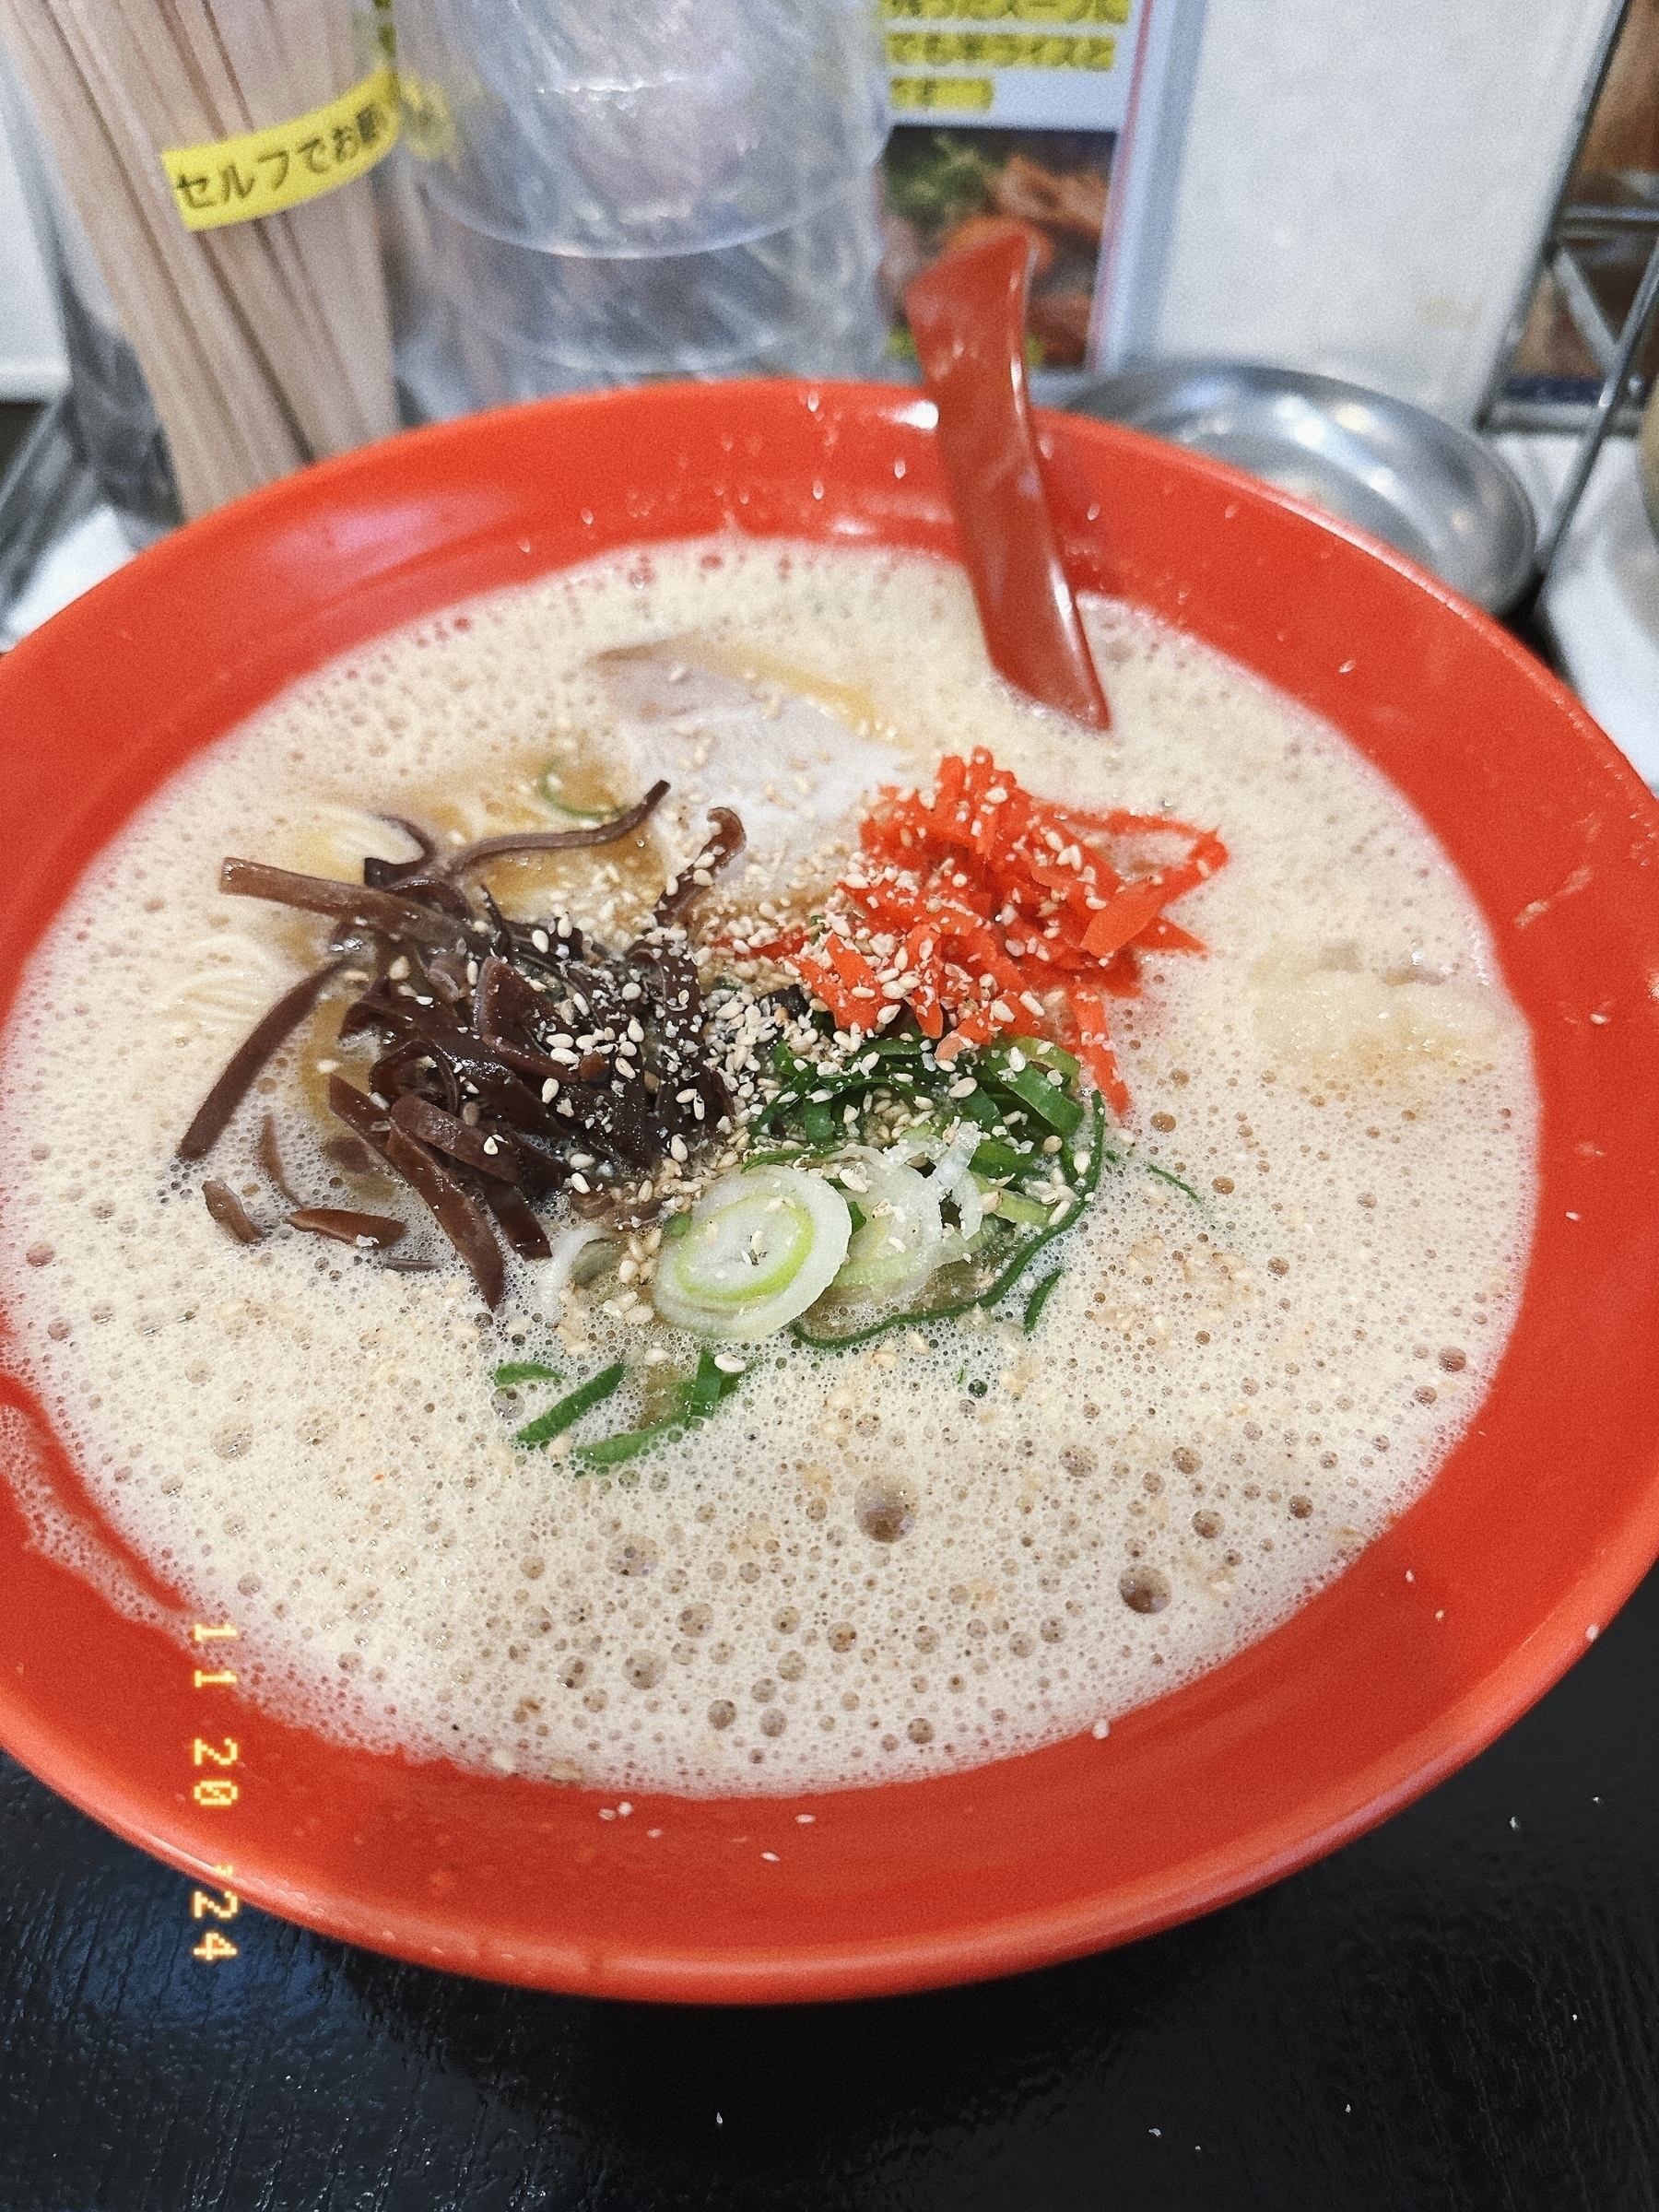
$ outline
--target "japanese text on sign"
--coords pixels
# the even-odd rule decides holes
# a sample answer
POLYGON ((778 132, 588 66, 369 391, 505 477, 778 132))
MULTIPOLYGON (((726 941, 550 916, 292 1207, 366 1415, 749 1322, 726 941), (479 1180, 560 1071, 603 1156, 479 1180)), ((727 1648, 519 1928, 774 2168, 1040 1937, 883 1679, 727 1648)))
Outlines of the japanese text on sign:
POLYGON ((1012 21, 1044 24, 1057 28, 1096 23, 1128 24, 1131 0, 881 0, 881 14, 889 20, 913 18, 984 22, 1012 21))
POLYGON ((986 112, 992 109, 995 91, 994 80, 988 77, 895 77, 888 81, 889 106, 895 111, 986 112))
POLYGON ((1036 34, 914 31, 895 30, 886 36, 888 63, 901 66, 947 66, 963 64, 994 68, 1060 68, 1105 70, 1113 67, 1117 41, 1109 35, 1070 37, 1036 34))
POLYGON ((190 230, 207 229, 285 211, 362 176, 390 150, 397 136, 399 118, 396 77, 390 67, 382 66, 332 102, 268 129, 193 147, 169 149, 161 157, 182 221, 190 230))

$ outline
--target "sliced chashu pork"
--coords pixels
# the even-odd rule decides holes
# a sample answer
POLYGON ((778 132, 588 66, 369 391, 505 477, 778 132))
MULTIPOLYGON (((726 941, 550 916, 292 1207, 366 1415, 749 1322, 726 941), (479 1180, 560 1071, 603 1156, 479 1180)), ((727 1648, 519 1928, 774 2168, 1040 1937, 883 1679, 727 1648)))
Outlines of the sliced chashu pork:
POLYGON ((861 694, 762 656, 689 634, 646 646, 617 649, 594 661, 614 714, 617 744, 631 782, 642 789, 658 776, 667 776, 688 853, 702 843, 707 809, 715 805, 735 809, 747 832, 745 888, 760 893, 783 892, 823 873, 814 864, 839 831, 851 841, 865 804, 878 786, 904 780, 902 755, 885 735, 875 706, 861 694))

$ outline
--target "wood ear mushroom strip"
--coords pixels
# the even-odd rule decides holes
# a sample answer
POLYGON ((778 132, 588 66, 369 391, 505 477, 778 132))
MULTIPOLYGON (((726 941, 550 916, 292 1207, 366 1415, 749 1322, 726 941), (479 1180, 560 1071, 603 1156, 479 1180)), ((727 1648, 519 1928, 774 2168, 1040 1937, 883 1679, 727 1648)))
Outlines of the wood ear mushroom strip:
POLYGON ((343 960, 332 960, 304 978, 273 1006, 233 1055, 197 1112, 176 1149, 176 1158, 187 1163, 204 1159, 223 1132, 249 1088, 273 1053, 304 1018, 343 960))
POLYGON ((247 859, 228 856, 220 867, 220 889, 229 894, 253 897, 331 916, 341 922, 434 947, 453 947, 460 934, 455 920, 385 890, 301 874, 247 859))

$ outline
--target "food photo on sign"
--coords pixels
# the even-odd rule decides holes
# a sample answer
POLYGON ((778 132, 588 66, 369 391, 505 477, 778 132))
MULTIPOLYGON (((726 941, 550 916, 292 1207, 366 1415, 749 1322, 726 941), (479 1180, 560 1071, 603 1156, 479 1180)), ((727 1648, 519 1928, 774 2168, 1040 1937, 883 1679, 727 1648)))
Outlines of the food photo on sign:
MULTIPOLYGON (((0 684, 6 809, 26 860, 7 885, 0 1065, 1 1742, 40 1780, 191 1878, 192 1960, 233 1974, 257 1911, 414 1965, 575 1996, 731 2005, 891 1996, 1076 1959, 1240 1900, 1366 1831, 1478 1752, 1600 1636, 1659 1542, 1651 1340, 1653 799, 1565 682, 1417 554, 1206 429, 1127 428, 1108 373, 1160 367, 1196 329, 1205 178, 1240 78, 1229 10, 1112 0, 1068 18, 777 6, 670 23, 524 6, 488 27, 436 0, 359 21, 319 4, 307 42, 254 6, 86 11, 0 9, 72 371, 0 497, 56 516, 19 570, 0 684), (31 1662, 48 1635, 85 1654, 74 1684, 31 1662)), ((1403 335, 1371 296, 1337 300, 1271 406, 1304 454, 1430 418, 1521 501, 1526 620, 1547 623, 1555 544, 1455 394, 1492 376, 1500 276, 1403 335)), ((1541 146, 1513 189, 1546 221, 1616 24, 1586 6, 1531 70, 1541 146)), ((1590 439, 1631 418, 1653 275, 1627 285, 1606 396, 1579 395, 1590 439)), ((1415 182, 1419 238, 1464 185, 1457 147, 1415 182)), ((1265 228, 1288 159, 1272 133, 1253 156, 1265 228)), ((1535 280, 1539 239, 1516 225, 1503 284, 1535 280)), ((1240 392, 1218 288, 1209 344, 1240 392)))

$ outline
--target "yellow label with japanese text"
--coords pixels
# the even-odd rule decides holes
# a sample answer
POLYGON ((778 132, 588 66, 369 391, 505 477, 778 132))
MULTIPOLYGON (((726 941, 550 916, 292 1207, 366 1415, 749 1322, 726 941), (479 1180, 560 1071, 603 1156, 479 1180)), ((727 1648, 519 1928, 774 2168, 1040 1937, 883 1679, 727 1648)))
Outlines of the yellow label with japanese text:
POLYGON ((881 14, 888 19, 938 18, 976 22, 1011 19, 1050 25, 1057 28, 1102 22, 1124 26, 1129 21, 1130 0, 881 0, 881 14))
POLYGON ((1117 41, 1110 35, 1074 36, 992 32, 896 30, 887 33, 887 56, 890 65, 905 67, 963 65, 999 69, 1041 68, 1105 71, 1114 66, 1117 41))
POLYGON ((894 110, 913 111, 985 112, 993 107, 995 87, 990 77, 930 77, 893 76, 888 85, 889 103, 894 110))
POLYGON ((286 211, 364 175, 389 151, 399 135, 398 81, 391 66, 382 65, 338 98, 300 116, 264 130, 193 147, 169 149, 160 156, 184 226, 195 232, 286 211))

